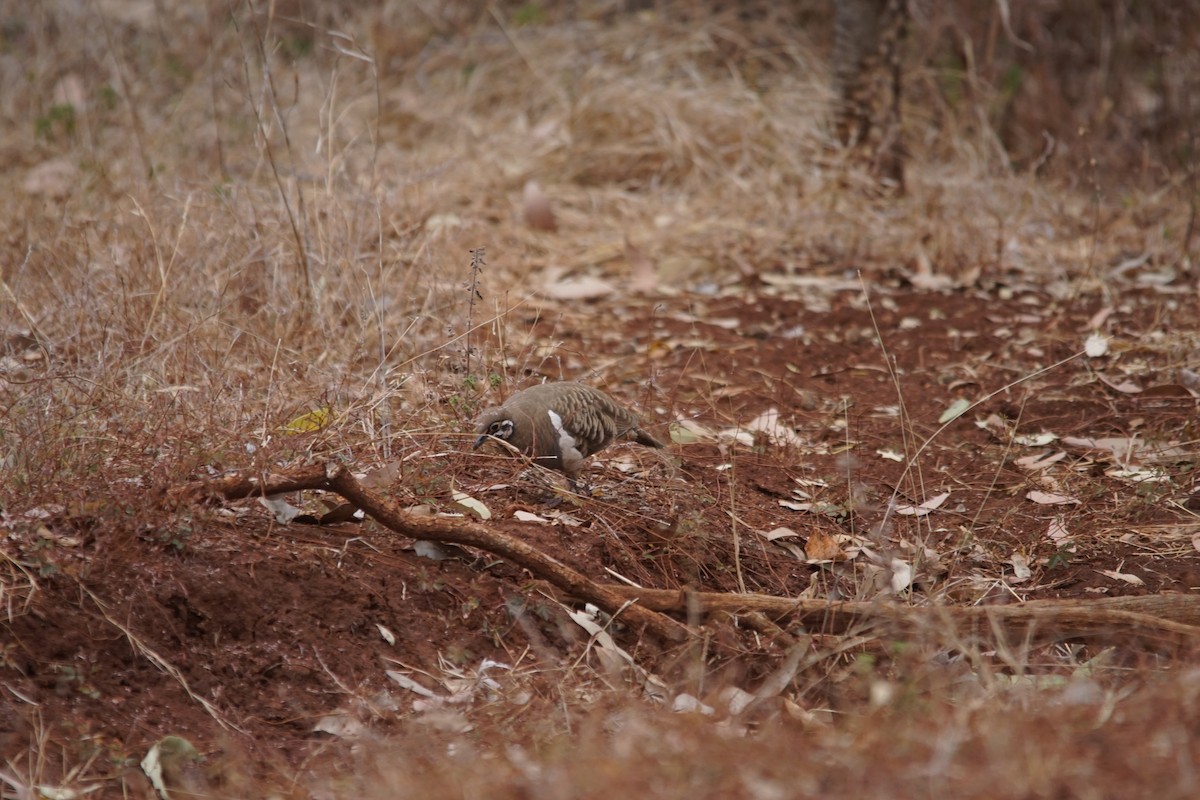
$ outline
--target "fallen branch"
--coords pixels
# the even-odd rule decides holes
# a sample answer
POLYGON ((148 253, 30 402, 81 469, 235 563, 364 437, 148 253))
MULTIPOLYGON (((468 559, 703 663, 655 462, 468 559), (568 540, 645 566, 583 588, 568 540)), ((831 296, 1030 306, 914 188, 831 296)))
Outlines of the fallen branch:
POLYGON ((366 487, 343 465, 331 463, 324 466, 310 466, 293 469, 282 475, 263 478, 232 475, 183 487, 169 495, 177 503, 192 502, 216 495, 231 500, 257 496, 268 496, 302 490, 323 490, 337 493, 392 531, 417 539, 475 547, 505 558, 571 595, 594 604, 609 614, 620 614, 625 622, 640 626, 669 641, 680 641, 689 633, 685 626, 641 604, 627 604, 632 598, 614 591, 612 586, 596 583, 577 571, 517 538, 465 519, 416 516, 405 511, 388 499, 366 487))
POLYGON ((1178 594, 1100 598, 1092 600, 1038 600, 1006 605, 972 606, 911 606, 890 602, 871 602, 804 600, 750 593, 744 594, 650 589, 615 586, 613 591, 634 598, 647 607, 663 613, 688 613, 706 615, 719 612, 734 614, 761 613, 777 621, 791 619, 815 633, 843 634, 863 625, 887 625, 898 633, 913 634, 934 625, 947 623, 970 634, 985 635, 1005 631, 1008 635, 1029 636, 1036 640, 1061 639, 1077 636, 1115 635, 1194 646, 1200 642, 1200 595, 1178 594))
POLYGON ((752 593, 721 593, 637 588, 597 583, 518 538, 466 519, 413 516, 359 482, 343 465, 297 467, 281 475, 261 478, 233 475, 188 485, 169 493, 175 504, 198 502, 215 495, 229 500, 307 490, 335 491, 393 531, 414 538, 475 547, 507 559, 576 598, 594 603, 611 615, 633 600, 621 614, 667 640, 679 640, 688 630, 664 614, 707 615, 722 612, 736 615, 763 614, 776 621, 792 620, 814 633, 845 634, 866 625, 885 626, 897 635, 914 635, 935 625, 949 625, 968 634, 987 637, 1027 637, 1033 641, 1050 641, 1073 637, 1121 637, 1186 647, 1200 643, 1200 595, 1179 594, 1070 600, 1042 600, 1006 605, 974 606, 911 606, 888 602, 802 600, 752 593))

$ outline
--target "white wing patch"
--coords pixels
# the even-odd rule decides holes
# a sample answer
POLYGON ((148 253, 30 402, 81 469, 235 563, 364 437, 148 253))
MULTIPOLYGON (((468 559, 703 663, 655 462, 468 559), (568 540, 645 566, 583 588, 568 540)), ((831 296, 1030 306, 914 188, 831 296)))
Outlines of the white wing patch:
POLYGON ((583 454, 579 451, 575 438, 565 429, 561 416, 553 410, 547 410, 553 428, 557 434, 560 453, 564 461, 574 461, 583 459, 583 454))

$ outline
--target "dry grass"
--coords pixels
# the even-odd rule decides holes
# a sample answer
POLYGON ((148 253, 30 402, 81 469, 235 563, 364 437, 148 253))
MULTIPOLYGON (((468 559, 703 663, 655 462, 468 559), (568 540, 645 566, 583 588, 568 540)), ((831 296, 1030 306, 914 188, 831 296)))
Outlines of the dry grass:
MULTIPOLYGON (((824 31, 787 27, 786 19, 722 12, 614 12, 604 3, 521 26, 513 9, 362 7, 342 17, 298 23, 302 4, 221 7, 144 2, 0 4, 0 182, 0 509, 7 519, 36 510, 171 541, 187 526, 215 524, 200 511, 183 519, 154 502, 164 487, 227 469, 262 470, 316 456, 369 464, 438 448, 462 431, 498 382, 516 386, 526 375, 631 377, 622 352, 545 352, 538 310, 572 305, 537 294, 568 278, 597 277, 618 288, 589 314, 596 321, 645 295, 740 293, 764 274, 790 279, 818 274, 997 291, 1034 282, 1055 296, 1113 297, 1112 269, 1134 254, 1154 268, 1178 267, 1190 201, 1178 175, 1147 191, 1100 192, 1098 179, 1073 188, 1014 171, 973 109, 914 110, 908 194, 884 200, 831 139, 824 31), (559 230, 553 236, 524 225, 521 190, 532 178, 551 196, 559 230), (314 435, 290 436, 280 428, 316 408, 333 409, 333 423, 314 435), (488 264, 471 288, 471 251, 484 246, 488 264), (647 276, 628 243, 652 265, 647 276)), ((816 657, 750 716, 729 713, 728 686, 756 686, 785 660, 781 648, 736 658, 739 642, 694 642, 661 672, 717 709, 714 715, 670 714, 633 696, 648 676, 599 657, 516 672, 506 691, 444 716, 361 712, 382 731, 242 775, 225 775, 230 796, 268 790, 287 796, 691 797, 896 796, 1025 797, 1195 796, 1200 683, 1193 669, 1153 670, 1167 661, 1077 662, 1072 652, 982 647, 935 630, 926 641, 879 653, 866 644, 816 657), (716 676, 690 684, 711 645, 716 676)), ((27 754, 0 770, 4 797, 27 797, 44 775, 76 777, 89 761, 82 755, 46 765, 60 732, 46 725, 27 754)), ((3 553, 0 610, 9 621, 27 612, 40 580, 34 566, 3 553)), ((649 578, 656 563, 613 536, 612 548, 649 578)), ((440 457, 407 484, 448 480, 455 462, 440 457)), ((702 520, 684 520, 681 535, 707 556, 702 520)), ((882 588, 848 572, 851 596, 876 597, 882 588)), ((651 386, 644 400, 675 407, 670 387, 651 386)), ((638 513, 613 506, 605 518, 617 529, 638 513)), ((1095 169, 1118 175, 1127 165, 1099 160, 1095 169)), ((1170 539, 1185 552, 1188 532, 1170 539)))

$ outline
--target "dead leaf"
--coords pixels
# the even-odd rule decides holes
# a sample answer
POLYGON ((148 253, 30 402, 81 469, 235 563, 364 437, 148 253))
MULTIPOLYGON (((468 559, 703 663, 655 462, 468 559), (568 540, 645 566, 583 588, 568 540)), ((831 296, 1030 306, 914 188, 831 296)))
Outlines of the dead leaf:
POLYGON ((1115 311, 1115 307, 1107 306, 1098 311, 1088 322, 1083 330, 1090 330, 1097 331, 1101 329, 1111 314, 1115 311))
POLYGON ((1135 586, 1144 586, 1144 581, 1139 577, 1129 573, 1125 573, 1115 570, 1097 570, 1098 573, 1106 576, 1135 586))
POLYGON ((60 158, 46 161, 30 169, 26 174, 22 187, 25 192, 32 195, 37 195, 61 199, 69 195, 79 182, 79 170, 67 159, 60 158))
POLYGON ((761 532, 758 534, 768 541, 774 541, 779 538, 796 536, 800 535, 792 529, 785 527, 779 527, 767 532, 761 532))
POLYGON ((950 492, 944 492, 929 499, 918 506, 906 505, 897 505, 894 509, 897 514, 901 515, 922 517, 931 513, 942 505, 946 499, 950 496, 950 492))
POLYGON ((714 441, 718 438, 715 432, 703 425, 693 420, 685 418, 671 424, 669 429, 672 441, 677 444, 689 444, 704 441, 714 441))
POLYGON ((1200 373, 1198 373, 1186 368, 1181 368, 1177 376, 1179 383, 1193 393, 1200 393, 1200 373))
POLYGON ((535 180, 530 180, 525 183, 523 194, 523 211, 526 222, 532 229, 552 232, 557 230, 557 222, 548 197, 535 180))
POLYGON ((657 272, 654 262, 626 235, 624 241, 624 256, 629 265, 631 274, 630 288, 634 293, 643 294, 648 294, 656 292, 660 286, 657 272))
POLYGON ((1010 584, 1020 583, 1028 580, 1032 575, 1027 556, 1020 553, 1014 553, 1009 560, 1009 564, 1013 567, 1014 575, 1007 579, 1010 584))
POLYGON ((1012 430, 1009 425, 1003 418, 998 415, 993 413, 988 415, 985 419, 976 421, 977 427, 988 432, 998 439, 1004 441, 1010 437, 1012 430))
POLYGON ((1027 456, 1014 460, 1014 465, 1023 470, 1031 472, 1044 470, 1061 461, 1066 458, 1066 451, 1058 450, 1045 453, 1027 456))
POLYGON ((1190 459, 1192 455, 1177 441, 1172 441, 1157 443, 1150 443, 1135 437, 1063 437, 1060 442, 1065 446, 1090 450, 1108 451, 1112 458, 1120 462, 1126 462, 1132 455, 1145 462, 1165 462, 1190 459))
POLYGON ((259 503, 272 512, 279 524, 287 524, 301 514, 301 509, 293 506, 284 499, 287 495, 276 495, 268 497, 262 497, 258 498, 259 503))
POLYGON ((837 561, 846 560, 847 557, 834 537, 818 529, 810 534, 805 545, 805 551, 811 561, 837 561))
POLYGON ((746 446, 754 446, 754 433, 763 432, 772 444, 780 446, 798 446, 802 444, 802 440, 791 427, 781 423, 779 419, 779 413, 777 409, 771 408, 743 426, 723 430, 720 434, 721 438, 731 439, 746 446))
POLYGON ((1060 518, 1052 520, 1045 534, 1055 546, 1061 549, 1071 543, 1071 537, 1064 521, 1060 518))
POLYGON ((971 406, 971 402, 964 398, 958 398, 942 413, 938 420, 939 424, 943 424, 951 421, 957 418, 967 411, 971 406))
POLYGON ((611 283, 601 278, 593 276, 585 276, 559 279, 555 271, 548 270, 540 292, 547 297, 560 300, 596 300, 614 295, 616 289, 611 283))
POLYGON ((1130 380, 1125 380, 1119 383, 1112 380, 1102 373, 1097 373, 1097 377, 1102 383, 1116 391, 1125 394, 1140 394, 1143 390, 1138 384, 1130 380))
POLYGON ((1060 438, 1052 433, 1044 432, 1039 434, 1018 434, 1013 436, 1012 441, 1016 444, 1031 447, 1043 447, 1060 438))
POLYGON ((1093 333, 1085 339, 1084 348, 1085 355, 1090 358, 1098 358, 1104 356, 1109 352, 1109 338, 1101 334, 1097 333, 1093 333))
POLYGON ((1044 505, 1056 505, 1079 504, 1082 502, 1075 498, 1055 493, 1047 492, 1037 490, 1033 490, 1026 494, 1026 498, 1036 503, 1044 505))
POLYGON ((1116 467, 1106 470, 1104 474, 1109 477, 1134 483, 1142 483, 1165 482, 1170 480, 1170 476, 1162 469, 1142 466, 1132 466, 1128 467, 1116 467))
POLYGON ((457 489, 452 489, 452 502, 459 507, 483 520, 491 519, 491 513, 489 508, 483 503, 477 499, 457 489))
POLYGON ((1148 388, 1143 391, 1140 398, 1142 400, 1157 398, 1169 399, 1191 399, 1195 394, 1186 386, 1179 384, 1160 384, 1148 388))

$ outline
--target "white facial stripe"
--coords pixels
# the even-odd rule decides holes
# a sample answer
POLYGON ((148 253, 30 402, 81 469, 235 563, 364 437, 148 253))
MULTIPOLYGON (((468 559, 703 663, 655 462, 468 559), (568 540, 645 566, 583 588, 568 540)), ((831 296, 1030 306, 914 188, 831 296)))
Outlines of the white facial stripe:
POLYGON ((581 459, 582 455, 577 448, 575 438, 568 433, 565 429, 560 415, 552 410, 548 410, 548 414, 550 418, 552 426, 557 433, 560 452, 564 458, 581 459))

